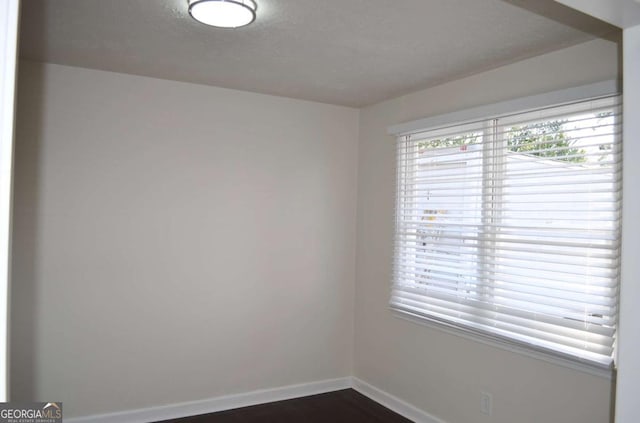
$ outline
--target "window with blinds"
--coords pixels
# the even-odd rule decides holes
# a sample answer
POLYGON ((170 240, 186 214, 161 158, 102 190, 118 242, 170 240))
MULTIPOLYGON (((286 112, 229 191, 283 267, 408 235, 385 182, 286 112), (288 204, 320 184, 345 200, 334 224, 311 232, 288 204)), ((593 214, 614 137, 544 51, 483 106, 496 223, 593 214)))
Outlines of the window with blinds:
POLYGON ((612 366, 615 340, 620 266, 621 208, 621 98, 615 96, 419 132, 399 137, 397 143, 397 191, 394 278, 390 305, 397 310, 464 330, 605 368, 612 366))

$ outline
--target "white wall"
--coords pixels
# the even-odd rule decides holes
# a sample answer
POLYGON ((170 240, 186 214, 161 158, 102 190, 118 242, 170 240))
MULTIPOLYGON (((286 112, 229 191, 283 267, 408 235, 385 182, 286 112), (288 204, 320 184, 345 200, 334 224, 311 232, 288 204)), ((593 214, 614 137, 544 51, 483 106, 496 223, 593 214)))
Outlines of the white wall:
POLYGON ((386 134, 387 126, 420 118, 486 104, 615 78, 619 75, 616 44, 598 40, 534 58, 385 102, 361 110, 359 151, 355 331, 355 376, 450 423, 531 423, 550 422, 601 423, 610 421, 611 405, 611 384, 609 380, 468 340, 395 317, 387 307, 392 270, 395 172, 395 140, 386 134), (480 390, 493 393, 493 417, 488 417, 480 413, 480 390))
POLYGON ((15 114, 15 95, 17 64, 17 51, 19 27, 19 0, 9 0, 0 4, 0 57, 2 61, 0 65, 0 401, 5 402, 8 397, 8 348, 9 325, 8 306, 10 270, 10 253, 13 162, 15 114))
POLYGON ((354 109, 175 82, 69 67, 22 62, 20 67, 16 157, 11 392, 12 400, 64 401, 65 418, 209 398, 260 389, 348 376, 352 366, 358 111, 354 109))
POLYGON ((640 214, 640 194, 637 183, 640 178, 640 171, 637 166, 640 160, 640 85, 640 24, 623 30, 624 53, 624 162, 623 177, 625 181, 623 193, 623 223, 624 227, 622 245, 622 276, 618 359, 619 368, 618 387, 616 399, 616 423, 637 423, 640 415, 640 403, 637 398, 640 387, 640 307, 640 263, 637 258, 640 247, 640 223, 637 218, 640 214))

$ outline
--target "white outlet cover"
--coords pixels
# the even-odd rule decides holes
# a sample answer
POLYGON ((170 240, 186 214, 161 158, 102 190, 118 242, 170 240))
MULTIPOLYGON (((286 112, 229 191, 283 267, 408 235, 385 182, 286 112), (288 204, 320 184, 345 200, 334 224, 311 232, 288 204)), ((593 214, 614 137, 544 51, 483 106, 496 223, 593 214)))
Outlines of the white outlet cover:
POLYGON ((492 414, 492 396, 490 393, 482 391, 481 393, 480 406, 480 410, 483 414, 491 416, 492 414))

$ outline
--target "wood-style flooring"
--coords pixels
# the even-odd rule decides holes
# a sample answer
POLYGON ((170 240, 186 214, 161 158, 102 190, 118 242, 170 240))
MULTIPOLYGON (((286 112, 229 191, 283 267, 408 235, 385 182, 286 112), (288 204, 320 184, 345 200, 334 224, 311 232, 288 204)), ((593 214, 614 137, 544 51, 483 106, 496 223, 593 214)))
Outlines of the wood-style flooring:
POLYGON ((328 393, 293 399, 202 415, 166 421, 166 423, 303 423, 356 423, 361 422, 384 423, 410 423, 411 421, 405 418, 351 389, 347 389, 328 393))

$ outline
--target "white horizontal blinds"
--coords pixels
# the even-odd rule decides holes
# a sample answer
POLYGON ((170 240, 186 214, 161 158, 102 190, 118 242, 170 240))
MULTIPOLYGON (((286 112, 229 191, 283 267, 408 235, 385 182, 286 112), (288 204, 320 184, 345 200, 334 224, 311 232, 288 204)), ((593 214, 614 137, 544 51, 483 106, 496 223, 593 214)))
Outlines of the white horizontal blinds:
POLYGON ((398 143, 398 187, 394 281, 391 303, 397 309, 464 328, 603 366, 611 366, 616 324, 619 273, 621 158, 619 97, 612 97, 500 118, 400 137, 398 143))

